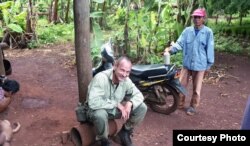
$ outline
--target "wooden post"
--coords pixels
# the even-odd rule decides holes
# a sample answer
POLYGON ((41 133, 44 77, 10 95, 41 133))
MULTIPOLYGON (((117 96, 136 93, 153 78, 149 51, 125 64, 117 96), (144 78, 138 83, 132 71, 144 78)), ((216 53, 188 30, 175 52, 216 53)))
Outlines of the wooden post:
POLYGON ((4 57, 3 56, 3 52, 1 51, 3 51, 0 45, 0 74, 1 76, 5 76, 6 75, 3 61, 4 57))
POLYGON ((87 88, 89 83, 92 78, 92 64, 90 50, 90 20, 89 16, 90 14, 89 1, 83 0, 74 0, 73 6, 74 10, 74 15, 75 45, 76 62, 77 66, 78 87, 79 93, 79 102, 83 103, 86 99, 87 92, 87 88))
MULTIPOLYGON (((90 19, 89 15, 90 11, 89 1, 87 0, 74 0, 73 5, 74 11, 75 45, 76 62, 77 66, 78 89, 79 93, 79 102, 83 103, 84 101, 85 103, 88 87, 88 86, 92 78, 92 64, 90 52, 90 19)), ((73 127, 71 131, 72 139, 72 140, 76 146, 86 146, 95 141, 95 134, 94 130, 93 125, 89 124, 90 123, 86 123, 84 124, 80 124, 79 126, 73 127)), ((114 135, 116 133, 117 127, 116 123, 114 120, 110 120, 109 125, 109 129, 110 135, 114 135)))

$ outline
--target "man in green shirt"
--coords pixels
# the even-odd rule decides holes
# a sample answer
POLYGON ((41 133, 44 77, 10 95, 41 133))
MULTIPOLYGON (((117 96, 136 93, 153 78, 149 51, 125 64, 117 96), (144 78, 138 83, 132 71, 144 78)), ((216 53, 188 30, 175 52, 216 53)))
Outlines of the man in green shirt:
POLYGON ((97 133, 96 140, 101 141, 102 146, 109 146, 111 145, 108 139, 108 119, 116 119, 120 118, 124 120, 124 124, 121 129, 118 133, 116 137, 120 141, 123 146, 133 146, 132 142, 130 138, 134 127, 144 120, 147 109, 147 105, 143 102, 144 98, 141 92, 137 88, 134 84, 129 78, 130 70, 131 72, 132 65, 131 61, 126 57, 120 57, 115 63, 112 69, 107 70, 99 73, 95 76, 89 85, 88 90, 88 94, 86 102, 89 108, 88 113, 88 120, 94 124, 97 133))

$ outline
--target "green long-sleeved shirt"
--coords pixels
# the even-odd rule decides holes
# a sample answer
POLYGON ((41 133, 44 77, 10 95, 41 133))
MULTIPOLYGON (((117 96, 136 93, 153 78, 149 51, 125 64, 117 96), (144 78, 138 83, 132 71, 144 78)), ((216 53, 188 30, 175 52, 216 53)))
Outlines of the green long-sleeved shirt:
POLYGON ((127 78, 123 81, 118 84, 120 85, 113 84, 112 81, 113 73, 113 69, 110 69, 103 72, 99 73, 93 78, 88 87, 88 92, 87 101, 89 108, 94 109, 92 110, 101 109, 114 109, 117 107, 118 103, 120 103, 125 100, 125 96, 130 94, 131 95, 129 101, 131 101, 133 105, 133 109, 136 109, 144 100, 144 98, 142 94, 134 84, 129 78, 127 78))

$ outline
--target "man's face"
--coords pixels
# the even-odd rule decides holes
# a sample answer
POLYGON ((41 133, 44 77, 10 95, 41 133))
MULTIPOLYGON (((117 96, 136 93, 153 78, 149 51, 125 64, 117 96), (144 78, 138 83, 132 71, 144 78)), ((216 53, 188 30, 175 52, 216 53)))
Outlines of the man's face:
POLYGON ((202 26, 204 22, 204 17, 200 16, 193 16, 193 22, 196 27, 202 26))
POLYGON ((120 82, 125 80, 129 75, 130 74, 132 65, 131 62, 130 62, 126 60, 122 60, 120 63, 115 65, 114 72, 115 77, 116 81, 116 82, 120 82))

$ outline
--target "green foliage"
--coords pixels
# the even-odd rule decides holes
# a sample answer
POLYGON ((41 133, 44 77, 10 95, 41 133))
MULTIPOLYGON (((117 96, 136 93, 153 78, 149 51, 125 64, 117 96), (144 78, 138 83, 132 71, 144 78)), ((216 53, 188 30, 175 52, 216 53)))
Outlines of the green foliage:
POLYGON ((103 13, 104 12, 98 11, 90 13, 90 17, 93 18, 98 18, 102 17, 103 13))
POLYGON ((3 17, 2 15, 4 21, 2 21, 6 24, 9 24, 10 18, 10 14, 8 10, 7 9, 3 9, 2 11, 1 9, 2 13, 3 17))
POLYGON ((230 26, 224 27, 221 29, 221 33, 222 32, 228 35, 237 36, 241 36, 245 37, 246 36, 250 36, 250 25, 248 26, 230 26))
POLYGON ((215 49, 220 52, 226 52, 236 54, 242 54, 243 56, 244 52, 243 50, 244 50, 239 42, 240 41, 236 38, 231 36, 224 37, 224 36, 220 34, 216 34, 215 37, 215 49))
POLYGON ((228 35, 243 35, 243 33, 247 32, 248 29, 249 31, 250 26, 250 20, 246 19, 245 23, 243 25, 239 25, 239 24, 238 20, 233 20, 231 25, 228 25, 228 21, 227 23, 225 19, 220 19, 220 22, 217 24, 215 24, 215 21, 211 19, 210 19, 207 25, 211 27, 214 33, 224 33, 228 35), (249 21, 249 24, 246 23, 248 23, 249 21))
MULTIPOLYGON (((171 3, 158 0, 154 1, 148 0, 144 2, 144 6, 136 10, 130 10, 128 20, 129 33, 128 33, 130 49, 129 56, 135 58, 138 56, 137 47, 142 48, 144 53, 139 55, 142 57, 145 56, 145 62, 152 63, 158 63, 163 62, 162 57, 158 57, 152 54, 156 53, 157 54, 162 52, 167 45, 166 43, 177 39, 177 35, 181 33, 183 29, 183 26, 175 21, 175 17, 173 15, 173 11, 171 3), (149 55, 148 53, 149 48, 151 53, 149 55)), ((113 9, 102 13, 106 13, 111 11, 109 15, 107 15, 106 20, 107 24, 111 29, 108 33, 104 33, 103 37, 102 37, 95 33, 100 33, 105 31, 98 28, 98 24, 95 22, 91 24, 95 27, 99 29, 94 30, 92 35, 91 50, 93 55, 101 44, 98 42, 103 42, 107 38, 111 37, 119 42, 118 46, 123 49, 124 43, 124 27, 126 19, 127 8, 123 7, 118 7, 114 6, 113 9)), ((99 10, 95 12, 92 12, 91 17, 96 16, 98 17, 102 15, 99 10)))
POLYGON ((93 0, 94 2, 99 3, 104 3, 104 0, 93 0))
POLYGON ((3 32, 3 28, 1 26, 0 29, 0 38, 2 38, 4 34, 3 32))
POLYGON ((95 65, 96 60, 98 63, 98 59, 99 61, 101 57, 100 56, 100 48, 104 41, 103 39, 106 39, 103 37, 103 33, 99 25, 100 24, 98 24, 94 22, 93 27, 92 25, 93 30, 93 34, 91 36, 91 45, 90 43, 91 53, 92 59, 94 63, 95 66, 96 64, 95 65))
POLYGON ((246 55, 249 56, 250 56, 250 46, 246 48, 246 55))
POLYGON ((234 0, 219 0, 221 1, 215 0, 211 0, 207 2, 207 8, 209 13, 212 14, 220 14, 222 12, 226 14, 235 14, 239 12, 247 13, 247 12, 250 8, 250 4, 249 0, 240 0, 242 1, 234 0))
POLYGON ((173 55, 171 55, 171 63, 176 64, 177 67, 182 67, 182 63, 183 55, 181 51, 173 55))
POLYGON ((52 24, 48 24, 46 20, 43 19, 38 21, 37 33, 39 41, 39 43, 44 44, 48 44, 58 42, 73 41, 74 26, 72 23, 68 24, 58 24, 56 25, 52 24))
POLYGON ((163 59, 162 55, 150 54, 146 57, 146 63, 151 64, 162 64, 163 63, 163 59))
POLYGON ((94 67, 97 66, 101 59, 101 54, 100 53, 101 49, 100 48, 102 47, 96 47, 98 46, 94 47, 91 47, 91 56, 92 62, 94 67))
POLYGON ((0 8, 1 10, 10 8, 13 4, 13 1, 6 1, 8 2, 4 2, 0 3, 0 8))
MULTIPOLYGON (((157 2, 154 0, 144 0, 144 6, 147 11, 152 10, 158 11, 157 10, 157 2)), ((157 0, 157 1, 158 1, 159 0, 157 0)))
MULTIPOLYGON (((149 54, 146 58, 146 63, 149 64, 160 64, 164 63, 163 57, 162 54, 149 54)), ((171 64, 177 64, 175 65, 179 68, 182 67, 182 52, 178 52, 178 53, 171 55, 171 56, 170 60, 171 64)))
MULTIPOLYGON (((163 61, 162 58, 158 55, 166 46, 168 42, 176 40, 183 30, 184 26, 176 21, 176 15, 180 10, 172 7, 172 3, 177 2, 174 0, 169 1, 161 0, 144 0, 144 5, 135 10, 130 7, 128 22, 128 34, 131 51, 127 53, 133 57, 138 57, 138 48, 142 48, 139 57, 145 57, 145 62, 152 63, 159 63, 163 61)), ((242 46, 237 39, 233 39, 236 37, 250 37, 250 17, 246 15, 249 13, 250 5, 250 1, 246 0, 239 1, 233 0, 223 0, 219 1, 213 0, 208 1, 198 0, 199 6, 203 6, 207 8, 208 16, 215 14, 225 15, 226 14, 233 14, 234 17, 238 17, 240 14, 244 15, 243 20, 244 25, 239 26, 239 19, 233 19, 230 26, 225 19, 216 24, 210 19, 207 24, 212 29, 216 35, 216 49, 219 51, 223 51, 241 54, 250 48, 245 46, 243 51, 242 46), (228 35, 226 38, 217 36, 228 35)), ((93 0, 91 3, 91 11, 90 15, 92 24, 91 28, 92 32, 91 37, 91 51, 93 59, 99 57, 100 46, 111 37, 119 42, 119 47, 124 47, 124 27, 126 20, 126 16, 130 1, 111 1, 97 0, 93 0), (99 26, 101 25, 100 20, 102 17, 107 25, 107 27, 99 26), (104 30, 104 28, 109 28, 109 30, 104 30)), ((27 4, 27 0, 17 0, 15 1, 9 1, 0 3, 0 17, 2 21, 2 27, 0 27, 0 36, 2 36, 4 30, 8 29, 15 32, 22 33, 25 29, 26 8, 21 9, 21 4, 27 4)), ((56 24, 58 25, 49 24, 43 19, 38 21, 36 32, 39 44, 35 42, 30 42, 29 47, 36 47, 40 44, 45 44, 73 40, 74 27, 72 23, 68 24, 56 24)), ((43 12, 47 12, 51 0, 40 0, 36 2, 36 11, 43 12)), ((188 6, 190 6, 192 1, 188 0, 184 0, 179 2, 181 3, 181 11, 182 15, 188 15, 189 13, 188 6)), ((180 53, 171 56, 171 62, 181 66, 182 55, 180 53)), ((133 1, 139 5, 139 1, 133 1)), ((73 12, 71 8, 70 12, 72 16, 73 12)), ((60 6, 58 12, 62 11, 60 6)))
POLYGON ((13 16, 13 18, 11 18, 13 23, 17 24, 18 25, 24 30, 25 30, 27 12, 25 10, 24 12, 20 12, 20 13, 13 16))
POLYGON ((21 6, 21 2, 18 0, 14 2, 11 6, 11 13, 13 14, 17 14, 21 12, 21 8, 20 10, 21 6))
POLYGON ((36 7, 39 12, 47 12, 48 8, 48 6, 47 2, 43 1, 40 1, 36 3, 36 7))
MULTIPOLYGON (((24 29, 25 31, 26 14, 25 8, 24 11, 21 11, 20 8, 21 6, 20 1, 12 2, 14 1, 9 1, 1 3, 0 4, 0 15, 3 19, 3 23, 2 27, 10 29, 10 31, 20 33, 22 33, 24 29)), ((5 30, 4 28, 3 30, 5 30)))
MULTIPOLYGON (((212 29, 214 31, 215 37, 215 47, 216 51, 229 53, 241 55, 249 55, 250 53, 247 47, 245 46, 249 46, 249 42, 247 45, 247 43, 244 44, 242 40, 248 40, 248 39, 250 36, 250 18, 248 18, 249 16, 244 19, 244 23, 241 25, 239 25, 239 20, 237 19, 232 20, 231 26, 230 24, 229 26, 226 20, 227 19, 221 18, 218 24, 214 24, 216 23, 212 20, 209 20, 209 25, 212 29)), ((249 41, 246 41, 244 42, 248 42, 249 41)))
POLYGON ((38 48, 39 46, 40 45, 36 42, 38 41, 32 40, 28 43, 28 48, 30 49, 34 48, 38 48))
POLYGON ((23 29, 19 26, 21 25, 17 25, 12 23, 13 24, 9 24, 8 23, 7 28, 9 28, 9 30, 13 32, 22 33, 23 31, 23 29))
POLYGON ((112 21, 111 19, 111 22, 117 22, 119 24, 124 24, 125 22, 126 10, 123 8, 118 8, 115 14, 116 15, 111 15, 111 17, 108 17, 114 20, 112 21))

